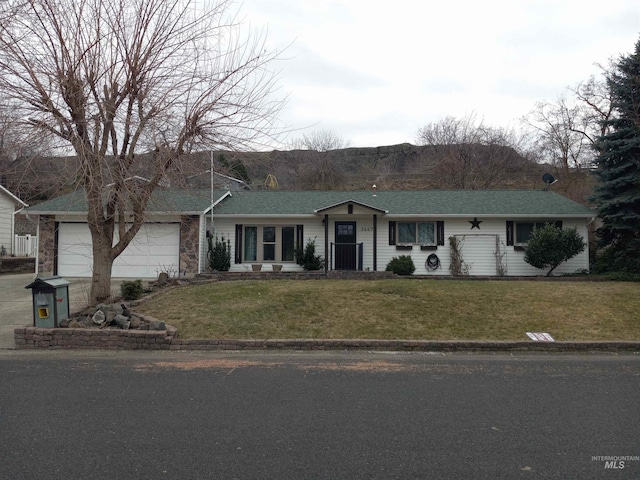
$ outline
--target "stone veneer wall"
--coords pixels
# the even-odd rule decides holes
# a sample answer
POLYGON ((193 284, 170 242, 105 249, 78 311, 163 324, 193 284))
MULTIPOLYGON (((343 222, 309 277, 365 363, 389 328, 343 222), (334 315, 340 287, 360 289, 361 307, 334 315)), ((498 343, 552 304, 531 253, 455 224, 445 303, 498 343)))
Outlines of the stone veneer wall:
POLYGON ((181 276, 194 275, 198 273, 199 253, 199 216, 183 216, 181 220, 180 233, 180 260, 179 270, 181 276))
POLYGON ((38 259, 38 272, 39 276, 45 276, 52 275, 54 270, 54 263, 55 227, 56 223, 53 217, 44 215, 41 215, 39 220, 38 259))

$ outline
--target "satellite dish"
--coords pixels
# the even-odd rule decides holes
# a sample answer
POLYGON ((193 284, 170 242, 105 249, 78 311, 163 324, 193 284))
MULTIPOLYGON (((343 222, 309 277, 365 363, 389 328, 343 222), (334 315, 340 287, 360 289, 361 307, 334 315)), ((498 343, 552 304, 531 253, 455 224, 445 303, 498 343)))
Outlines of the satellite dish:
POLYGON ((542 179, 546 186, 544 190, 548 190, 549 186, 556 182, 557 181, 552 174, 548 173, 544 173, 542 177, 542 179))

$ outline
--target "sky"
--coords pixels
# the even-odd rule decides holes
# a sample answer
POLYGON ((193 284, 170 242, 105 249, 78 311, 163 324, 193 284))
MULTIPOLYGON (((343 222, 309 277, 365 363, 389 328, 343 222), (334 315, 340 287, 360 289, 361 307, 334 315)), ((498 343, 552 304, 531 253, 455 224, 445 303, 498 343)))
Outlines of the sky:
POLYGON ((289 96, 279 120, 291 131, 283 140, 287 142, 312 132, 330 131, 342 137, 351 147, 373 147, 415 142, 419 128, 448 116, 460 118, 471 115, 493 127, 518 127, 520 118, 530 112, 538 101, 553 101, 573 86, 600 72, 598 65, 632 51, 640 36, 640 2, 635 0, 446 0, 261 0, 246 0, 237 7, 245 24, 256 30, 267 29, 267 48, 285 50, 274 67, 279 70, 280 92, 289 96))

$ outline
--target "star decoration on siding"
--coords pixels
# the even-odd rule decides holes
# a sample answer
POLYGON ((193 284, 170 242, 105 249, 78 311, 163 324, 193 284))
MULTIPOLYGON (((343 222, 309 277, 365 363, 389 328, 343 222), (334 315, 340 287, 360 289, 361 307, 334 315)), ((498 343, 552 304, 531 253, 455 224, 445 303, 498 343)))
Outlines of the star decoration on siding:
POLYGON ((480 229, 480 223, 482 223, 482 221, 477 219, 477 217, 474 217, 474 219, 468 222, 471 223, 471 229, 477 228, 480 229))

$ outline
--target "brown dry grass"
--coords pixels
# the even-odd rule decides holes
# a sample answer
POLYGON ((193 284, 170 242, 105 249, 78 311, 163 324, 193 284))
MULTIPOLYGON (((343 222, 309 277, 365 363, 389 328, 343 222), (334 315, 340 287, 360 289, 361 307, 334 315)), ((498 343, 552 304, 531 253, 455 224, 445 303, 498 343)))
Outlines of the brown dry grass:
POLYGON ((169 292, 140 307, 140 311, 161 319, 177 327, 181 338, 335 338, 509 340, 526 339, 526 331, 548 332, 557 340, 640 340, 640 284, 619 282, 546 281, 464 281, 403 279, 370 281, 340 280, 297 281, 293 280, 224 282, 180 288, 169 292))

